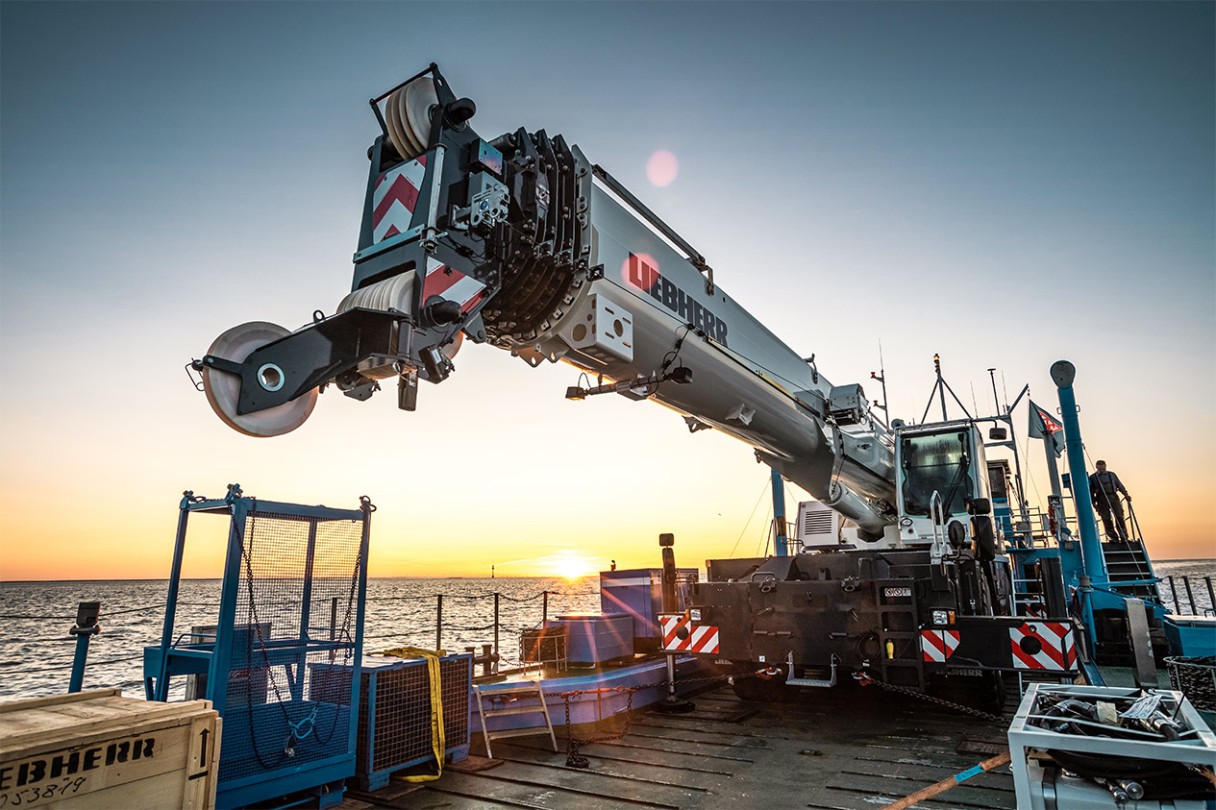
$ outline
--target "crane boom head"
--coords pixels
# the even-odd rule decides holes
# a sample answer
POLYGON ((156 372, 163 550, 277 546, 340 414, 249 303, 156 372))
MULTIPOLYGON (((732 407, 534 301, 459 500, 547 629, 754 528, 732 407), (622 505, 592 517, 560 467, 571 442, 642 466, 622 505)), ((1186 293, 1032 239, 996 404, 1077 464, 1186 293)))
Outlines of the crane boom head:
POLYGON ((264 323, 229 330, 197 365, 213 408, 230 426, 255 436, 277 435, 295 429, 309 416, 317 391, 331 385, 356 399, 368 399, 385 380, 397 379, 399 407, 414 410, 421 379, 438 384, 448 377, 463 339, 504 348, 530 364, 564 359, 600 383, 572 388, 572 399, 612 391, 634 399, 654 399, 687 416, 698 429, 713 427, 754 446, 764 460, 859 524, 869 535, 880 536, 892 521, 893 457, 889 438, 857 385, 833 386, 812 361, 804 360, 720 288, 706 258, 604 170, 559 136, 522 128, 487 140, 473 128, 476 104, 455 94, 433 64, 370 102, 380 128, 369 150, 368 180, 350 291, 330 317, 316 313, 313 322, 293 333, 264 323))

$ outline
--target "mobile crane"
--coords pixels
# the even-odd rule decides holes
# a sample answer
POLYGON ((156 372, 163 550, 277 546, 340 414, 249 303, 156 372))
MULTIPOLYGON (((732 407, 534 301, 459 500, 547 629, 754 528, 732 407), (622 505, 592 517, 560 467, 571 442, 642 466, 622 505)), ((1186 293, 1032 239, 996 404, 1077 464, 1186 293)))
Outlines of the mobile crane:
POLYGON ((463 339, 504 349, 533 366, 564 360, 595 381, 567 389, 572 400, 603 393, 654 400, 682 414, 690 432, 714 428, 752 445, 759 460, 812 494, 845 523, 828 550, 794 557, 709 561, 709 581, 697 586, 689 622, 719 629, 720 647, 705 653, 735 673, 765 671, 775 679, 739 678, 737 690, 769 698, 789 687, 834 685, 838 670, 871 672, 887 682, 922 691, 946 676, 995 689, 994 672, 1016 666, 1010 641, 1065 674, 1076 670, 1071 620, 1061 612, 1031 625, 1013 614, 1008 564, 997 553, 983 437, 976 420, 887 428, 873 413, 860 383, 833 385, 811 359, 792 350, 722 290, 707 259, 610 175, 562 137, 522 129, 487 140, 473 130, 474 102, 453 93, 434 64, 369 102, 380 129, 369 150, 369 173, 351 290, 333 313, 294 331, 259 321, 225 331, 195 365, 213 410, 232 428, 253 436, 276 436, 301 426, 328 385, 362 401, 395 378, 400 409, 415 410, 421 380, 439 384, 448 377, 463 339))

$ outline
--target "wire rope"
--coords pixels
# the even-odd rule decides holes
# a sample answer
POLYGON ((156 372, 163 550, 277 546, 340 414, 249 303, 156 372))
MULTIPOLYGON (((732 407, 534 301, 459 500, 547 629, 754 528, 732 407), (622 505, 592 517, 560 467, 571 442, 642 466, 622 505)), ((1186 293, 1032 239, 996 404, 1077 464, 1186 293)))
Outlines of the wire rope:
MULTIPOLYGON (((771 502, 766 510, 766 518, 761 524, 763 547, 763 556, 767 556, 768 544, 772 537, 771 527, 772 523, 773 510, 771 502)), ((761 543, 759 540, 756 547, 758 553, 761 547, 761 543)))
POLYGON ((768 485, 767 483, 762 487, 758 497, 750 515, 747 521, 743 527, 728 556, 733 557, 738 546, 752 521, 764 495, 764 490, 768 485))
MULTIPOLYGON (((75 616, 53 615, 37 615, 3 614, 0 619, 12 619, 16 620, 20 619, 37 620, 60 620, 71 621, 75 619, 75 616)), ((138 607, 114 610, 105 610, 102 614, 102 618, 110 616, 127 614, 144 611, 152 609, 163 608, 163 605, 157 604, 138 607)))

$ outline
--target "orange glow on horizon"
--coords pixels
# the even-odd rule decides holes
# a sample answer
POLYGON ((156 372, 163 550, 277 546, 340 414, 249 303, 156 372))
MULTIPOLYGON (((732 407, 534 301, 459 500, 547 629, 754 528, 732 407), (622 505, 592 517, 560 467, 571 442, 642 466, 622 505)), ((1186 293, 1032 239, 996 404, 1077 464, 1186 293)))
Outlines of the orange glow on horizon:
POLYGON ((560 557, 553 565, 557 575, 569 581, 575 581, 596 573, 593 569, 590 561, 577 557, 560 557))

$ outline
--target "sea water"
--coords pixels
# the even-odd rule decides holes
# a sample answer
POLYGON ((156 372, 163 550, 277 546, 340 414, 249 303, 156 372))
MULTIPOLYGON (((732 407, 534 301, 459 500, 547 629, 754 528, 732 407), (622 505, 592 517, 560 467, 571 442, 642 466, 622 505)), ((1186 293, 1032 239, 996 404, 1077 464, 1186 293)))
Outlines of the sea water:
MULTIPOLYGON (((0 698, 33 697, 63 693, 67 689, 76 642, 69 634, 79 601, 101 601, 100 634, 91 637, 84 689, 118 688, 130 696, 143 696, 142 648, 161 643, 168 583, 164 580, 121 580, 109 581, 0 582, 0 698)), ((543 623, 546 605, 548 617, 601 609, 597 577, 572 582, 559 578, 465 578, 443 579, 386 578, 369 579, 365 625, 365 652, 408 646, 458 651, 494 642, 494 609, 497 593, 499 648, 503 667, 518 663, 518 634, 543 623), (443 596, 441 629, 439 619, 439 595, 443 596)), ((1203 613, 1214 608, 1204 578, 1216 578, 1216 560, 1159 561, 1154 568, 1163 581, 1159 589, 1168 609, 1183 613, 1203 613), (1181 581, 1190 578, 1193 608, 1181 581), (1174 577, 1177 607, 1166 578, 1174 577)), ((174 631, 177 637, 196 625, 215 625, 220 589, 218 580, 189 580, 182 582, 174 631)), ((176 679, 176 693, 184 691, 183 679, 176 679)))
MULTIPOLYGON (((144 696, 142 655, 144 646, 159 645, 163 631, 168 580, 0 582, 0 697, 33 697, 63 693, 68 686, 76 642, 69 634, 80 601, 100 601, 100 633, 90 639, 84 689, 119 688, 129 696, 144 696)), ((503 667, 518 663, 518 637, 523 630, 541 626, 547 605, 548 617, 601 609, 597 577, 571 581, 559 578, 459 578, 447 579, 377 578, 368 580, 364 648, 366 652, 411 646, 456 652, 494 642, 496 593, 498 608, 499 648, 503 667), (442 629, 439 620, 440 594, 442 599, 442 629)), ((219 579, 183 580, 174 625, 175 640, 195 627, 216 624, 220 591, 219 579)), ((340 605, 336 625, 344 625, 346 605, 340 605)), ((176 691, 184 693, 184 679, 176 679, 176 691)), ((329 616, 313 623, 329 626, 329 616)))

